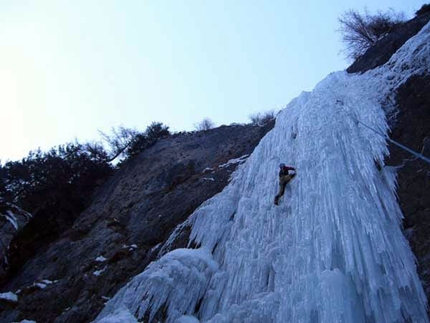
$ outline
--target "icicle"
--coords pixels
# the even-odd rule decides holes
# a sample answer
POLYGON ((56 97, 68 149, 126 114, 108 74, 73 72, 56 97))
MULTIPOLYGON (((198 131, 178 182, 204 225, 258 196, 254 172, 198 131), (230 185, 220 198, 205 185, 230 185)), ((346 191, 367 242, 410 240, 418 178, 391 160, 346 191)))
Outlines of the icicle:
MULTIPOLYGON (((206 248, 196 249, 197 250, 185 249, 177 249, 163 256, 156 262, 151 263, 143 273, 137 276, 126 286, 119 293, 116 297, 108 302, 105 308, 99 316, 98 320, 107 317, 116 310, 125 308, 131 313, 135 314, 140 319, 149 313, 149 319, 152 320, 160 308, 165 307, 168 319, 167 322, 173 322, 175 319, 183 314, 188 314, 194 311, 198 302, 206 289, 210 277, 218 268, 217 263, 213 260, 211 255, 206 248)), ((124 315, 122 309, 120 315, 124 315)))

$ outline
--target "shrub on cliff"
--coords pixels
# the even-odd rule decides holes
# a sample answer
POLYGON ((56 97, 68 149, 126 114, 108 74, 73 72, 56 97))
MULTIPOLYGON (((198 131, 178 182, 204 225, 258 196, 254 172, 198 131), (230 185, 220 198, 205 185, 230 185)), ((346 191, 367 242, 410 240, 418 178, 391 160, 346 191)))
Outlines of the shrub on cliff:
POLYGON ((154 122, 149 125, 144 133, 139 133, 131 140, 130 144, 125 151, 126 157, 128 159, 136 155, 155 144, 158 140, 170 136, 169 127, 165 125, 160 122, 154 122))
POLYGON ((111 162, 116 159, 120 160, 118 164, 119 165, 153 145, 160 139, 170 136, 169 127, 160 122, 152 122, 143 133, 134 129, 122 127, 112 128, 110 135, 100 132, 100 133, 108 147, 109 151, 109 156, 108 161, 111 162))
POLYGON ((61 209, 67 211, 71 216, 80 212, 86 207, 91 198, 93 191, 98 186, 113 172, 112 160, 124 153, 123 161, 132 157, 156 143, 159 139, 170 135, 168 127, 158 122, 153 122, 143 133, 122 127, 114 131, 113 135, 106 137, 110 146, 110 152, 106 151, 101 143, 70 143, 53 148, 47 152, 43 152, 39 149, 35 151, 31 151, 28 156, 19 161, 9 161, 4 164, 0 164, 0 201, 14 203, 31 213, 45 211, 48 207, 51 211, 61 209))
POLYGON ((345 44, 346 48, 345 50, 347 57, 355 60, 360 57, 372 46, 394 28, 405 21, 404 14, 402 13, 396 13, 392 10, 385 12, 379 12, 373 15, 366 10, 363 14, 355 10, 347 10, 339 19, 340 27, 339 31, 345 44))
POLYGON ((41 150, 31 151, 28 156, 20 161, 10 161, 0 166, 0 201, 15 203, 20 207, 31 213, 51 213, 64 212, 72 219, 88 205, 94 189, 104 181, 112 172, 112 167, 107 161, 107 154, 101 146, 84 145, 77 143, 69 143, 64 145, 53 148, 47 152, 42 152, 41 150))
POLYGON ((194 125, 196 130, 199 131, 205 131, 214 128, 215 126, 214 122, 210 119, 209 118, 205 118, 200 122, 194 125))
POLYGON ((262 113, 256 113, 249 116, 250 119, 252 124, 254 125, 263 126, 275 119, 275 114, 273 110, 262 113))

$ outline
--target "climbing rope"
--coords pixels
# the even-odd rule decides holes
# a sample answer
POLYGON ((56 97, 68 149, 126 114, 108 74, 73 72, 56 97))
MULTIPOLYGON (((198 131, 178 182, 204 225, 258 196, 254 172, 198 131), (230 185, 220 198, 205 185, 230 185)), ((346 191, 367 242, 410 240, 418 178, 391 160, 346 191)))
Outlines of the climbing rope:
MULTIPOLYGON (((417 152, 394 140, 388 137, 388 135, 382 133, 374 129, 363 122, 356 117, 352 115, 347 111, 343 108, 344 102, 341 100, 337 99, 336 102, 338 105, 347 115, 358 123, 362 125, 377 134, 383 137, 387 140, 395 145, 411 154, 417 158, 418 158, 430 164, 430 158, 427 157, 422 154, 417 152)), ((330 89, 333 93, 334 95, 334 92, 330 89)))

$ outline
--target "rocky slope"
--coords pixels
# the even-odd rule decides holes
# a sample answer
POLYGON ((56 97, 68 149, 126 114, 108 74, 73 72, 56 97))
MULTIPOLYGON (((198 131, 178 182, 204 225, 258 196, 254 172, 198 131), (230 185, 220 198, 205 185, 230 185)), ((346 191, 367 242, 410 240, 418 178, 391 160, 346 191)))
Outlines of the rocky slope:
MULTIPOLYGON (((89 322, 97 315, 106 300, 125 284, 129 278, 142 271, 157 255, 163 243, 177 225, 182 222, 203 202, 222 190, 228 182, 231 173, 253 150, 263 136, 273 127, 273 123, 263 127, 247 125, 226 126, 202 132, 180 134, 161 141, 126 164, 118 173, 99 189, 93 203, 75 222, 72 228, 62 235, 59 239, 30 259, 1 288, 1 292, 15 292, 18 296, 18 302, 0 301, 0 322, 9 322, 30 319, 40 322, 89 322)), ((11 261, 21 253, 19 239, 15 239, 13 251, 10 256, 11 261)), ((175 244, 181 244, 180 238, 175 244)))
MULTIPOLYGON (((398 197, 404 216, 404 226, 409 240, 418 262, 418 270, 426 291, 427 297, 430 302, 430 265, 429 261, 430 253, 430 242, 429 238, 430 230, 430 165, 421 160, 414 157, 394 145, 390 145, 390 157, 387 163, 392 165, 399 166, 397 171, 398 177, 398 197)), ((422 75, 410 78, 399 90, 396 95, 398 109, 395 123, 393 124, 391 138, 429 157, 430 151, 430 75, 422 75)))

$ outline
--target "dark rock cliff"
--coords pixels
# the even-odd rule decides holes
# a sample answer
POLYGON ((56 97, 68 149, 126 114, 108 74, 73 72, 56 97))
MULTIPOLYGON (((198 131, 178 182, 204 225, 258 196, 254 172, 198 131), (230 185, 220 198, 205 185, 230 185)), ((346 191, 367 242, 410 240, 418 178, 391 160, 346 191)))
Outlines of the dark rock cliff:
MULTIPOLYGON (((387 163, 400 166, 397 171, 398 179, 398 197, 404 216, 404 226, 409 240, 418 262, 418 271, 423 282, 427 297, 430 302, 430 265, 429 261, 430 251, 430 164, 418 159, 391 143, 390 147, 390 157, 387 163)), ((397 122, 392 127, 392 139, 428 157, 430 156, 430 74, 412 77, 399 88, 396 99, 398 109, 396 118, 397 122)))
MULTIPOLYGON (((1 287, 1 291, 16 292, 19 298, 18 303, 0 302, 0 322, 9 322, 30 319, 40 322, 90 322, 98 313, 108 299, 132 277, 141 272, 157 255, 162 245, 177 225, 181 223, 203 202, 219 192, 227 185, 231 174, 241 161, 228 161, 250 154, 263 136, 273 127, 273 123, 261 127, 248 125, 224 126, 207 131, 175 135, 161 141, 129 162, 99 189, 91 206, 79 216, 71 229, 62 234, 60 238, 30 259, 1 287)), ((15 240, 14 252, 18 254, 23 251, 15 240)))

